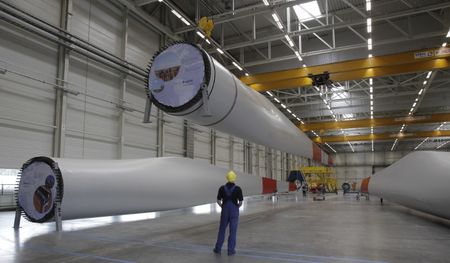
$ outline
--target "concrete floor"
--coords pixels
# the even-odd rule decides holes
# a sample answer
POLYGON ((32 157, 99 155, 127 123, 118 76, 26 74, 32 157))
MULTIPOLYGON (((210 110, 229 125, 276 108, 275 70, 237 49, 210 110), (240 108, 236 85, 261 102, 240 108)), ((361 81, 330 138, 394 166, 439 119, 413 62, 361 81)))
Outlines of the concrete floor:
POLYGON ((247 201, 241 214, 238 236, 237 254, 230 257, 226 255, 226 242, 222 256, 217 256, 211 251, 215 242, 217 232, 219 215, 215 205, 206 205, 193 208, 166 212, 65 221, 63 223, 64 232, 60 233, 54 232, 54 223, 34 224, 22 220, 22 228, 16 232, 12 228, 14 212, 0 212, 0 262, 180 262, 339 262, 363 263, 386 262, 450 262, 450 222, 423 214, 388 202, 381 206, 377 200, 355 200, 355 196, 329 195, 325 201, 312 201, 311 197, 304 199, 299 195, 281 196, 277 203, 267 200, 259 200, 247 201))

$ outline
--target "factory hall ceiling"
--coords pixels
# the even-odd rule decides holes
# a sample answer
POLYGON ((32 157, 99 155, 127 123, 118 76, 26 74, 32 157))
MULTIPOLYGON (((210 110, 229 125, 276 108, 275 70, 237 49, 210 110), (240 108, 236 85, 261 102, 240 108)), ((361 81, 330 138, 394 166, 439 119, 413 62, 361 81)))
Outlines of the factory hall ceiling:
POLYGON ((450 146, 450 110, 450 44, 450 1, 434 0, 421 1, 417 0, 215 0, 116 0, 123 3, 128 1, 136 8, 161 22, 169 36, 167 40, 185 40, 198 43, 246 84, 262 93, 314 141, 328 152, 399 151, 428 150, 448 150, 450 146), (208 24, 207 20, 213 21, 214 25, 208 24))

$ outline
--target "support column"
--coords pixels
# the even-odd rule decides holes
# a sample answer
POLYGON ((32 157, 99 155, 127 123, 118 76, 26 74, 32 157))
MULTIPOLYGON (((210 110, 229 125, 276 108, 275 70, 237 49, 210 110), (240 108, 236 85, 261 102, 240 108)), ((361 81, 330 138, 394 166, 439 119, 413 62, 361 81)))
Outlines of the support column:
MULTIPOLYGON (((126 98, 126 94, 127 74, 123 74, 121 82, 120 93, 119 102, 122 107, 119 113, 119 130, 118 155, 118 159, 123 159, 124 148, 125 140, 125 132, 124 134, 125 126, 125 117, 124 112, 125 114, 124 102, 126 98)), ((122 59, 126 60, 126 54, 128 38, 128 8, 125 8, 123 15, 123 23, 122 40, 121 55, 122 59)))
POLYGON ((164 139, 164 113, 159 108, 157 111, 157 157, 163 157, 164 155, 165 149, 164 151, 165 146, 164 139))
POLYGON ((193 128, 192 129, 191 124, 189 121, 185 120, 184 121, 184 156, 188 158, 194 158, 194 137, 195 139, 194 132, 195 132, 193 128))
MULTIPOLYGON (((57 87, 55 97, 55 112, 54 121, 56 128, 54 131, 53 142, 53 157, 64 157, 65 147, 65 139, 67 100, 67 93, 62 89, 57 87)), ((57 80, 56 82, 57 86, 65 88, 69 69, 69 50, 60 44, 58 48, 57 80)), ((72 12, 72 0, 61 0, 60 23, 60 28, 61 28, 68 32, 70 32, 72 12)))
POLYGON ((229 139, 229 169, 232 170, 234 169, 234 141, 233 136, 230 136, 229 139))
POLYGON ((216 165, 216 132, 213 130, 210 131, 211 145, 210 152, 211 160, 211 164, 216 165))
POLYGON ((272 150, 268 147, 266 145, 265 150, 265 158, 266 168, 265 166, 266 173, 265 177, 272 178, 273 178, 273 168, 272 170, 273 165, 272 150))

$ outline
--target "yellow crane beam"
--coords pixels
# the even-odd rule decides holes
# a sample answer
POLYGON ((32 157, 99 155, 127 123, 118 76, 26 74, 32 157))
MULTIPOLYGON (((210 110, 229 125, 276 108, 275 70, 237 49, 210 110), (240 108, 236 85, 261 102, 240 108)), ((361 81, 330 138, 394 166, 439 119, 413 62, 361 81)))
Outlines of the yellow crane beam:
POLYGON ((416 132, 396 133, 389 133, 373 134, 361 135, 339 136, 326 136, 313 138, 312 140, 317 143, 331 143, 353 141, 370 141, 374 140, 374 141, 402 139, 410 139, 432 137, 450 137, 450 130, 435 130, 431 131, 420 131, 416 132))
POLYGON ((303 131, 309 131, 314 130, 322 132, 326 130, 346 129, 353 128, 363 128, 378 127, 398 125, 407 124, 405 125, 418 124, 433 123, 450 122, 450 113, 445 113, 443 114, 436 114, 420 116, 405 117, 393 118, 383 118, 365 119, 355 120, 335 121, 319 122, 315 123, 303 124, 297 126, 303 131))
POLYGON ((444 47, 439 48, 420 50, 376 57, 347 61, 329 64, 286 70, 252 75, 241 77, 241 81, 259 92, 271 90, 292 88, 313 85, 310 79, 307 74, 322 74, 326 71, 329 71, 331 81, 339 81, 352 80, 376 77, 425 71, 448 68, 450 67, 450 48, 444 47))

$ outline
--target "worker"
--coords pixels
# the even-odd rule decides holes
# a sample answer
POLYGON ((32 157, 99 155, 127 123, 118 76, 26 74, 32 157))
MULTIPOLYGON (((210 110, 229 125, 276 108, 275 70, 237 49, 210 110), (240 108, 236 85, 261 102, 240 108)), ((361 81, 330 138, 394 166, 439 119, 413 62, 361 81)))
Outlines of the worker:
POLYGON ((306 197, 307 192, 308 190, 308 186, 306 182, 302 185, 302 192, 304 197, 306 197))
POLYGON ((217 240, 215 247, 213 251, 217 254, 221 254, 222 247, 225 237, 225 230, 229 224, 230 231, 229 229, 228 247, 228 255, 233 255, 237 252, 235 251, 236 241, 236 237, 238 224, 239 214, 239 208, 242 204, 243 200, 243 196, 241 188, 235 184, 236 179, 236 175, 233 171, 229 171, 226 176, 227 183, 219 188, 217 198, 217 203, 223 209, 221 210, 220 225, 217 240))
POLYGON ((55 179, 53 175, 48 175, 45 180, 45 184, 38 187, 34 194, 33 199, 34 206, 37 212, 40 213, 45 213, 50 210, 50 209, 53 205, 52 189, 55 184, 55 179))

